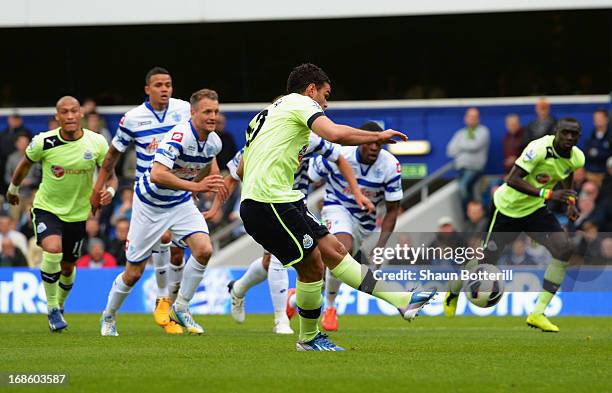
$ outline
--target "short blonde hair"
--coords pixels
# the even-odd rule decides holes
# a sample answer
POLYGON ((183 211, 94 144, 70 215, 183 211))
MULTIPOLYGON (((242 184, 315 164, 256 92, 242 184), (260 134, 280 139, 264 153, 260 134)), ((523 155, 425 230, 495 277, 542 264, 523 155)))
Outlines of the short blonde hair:
POLYGON ((207 98, 214 101, 218 101, 219 99, 217 92, 213 90, 204 88, 197 91, 192 94, 190 98, 190 103, 192 108, 196 106, 202 99, 207 98))

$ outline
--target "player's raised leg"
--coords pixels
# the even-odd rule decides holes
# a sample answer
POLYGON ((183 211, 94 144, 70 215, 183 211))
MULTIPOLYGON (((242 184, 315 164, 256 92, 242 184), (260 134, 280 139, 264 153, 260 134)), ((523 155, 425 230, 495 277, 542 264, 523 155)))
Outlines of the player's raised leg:
POLYGON ((434 289, 416 292, 399 291, 391 287, 387 282, 380 280, 376 280, 372 270, 366 266, 358 263, 346 250, 342 244, 332 235, 327 235, 319 239, 319 246, 322 258, 325 264, 331 271, 332 275, 353 288, 372 295, 373 296, 386 301, 396 307, 403 318, 409 321, 413 320, 417 315, 421 308, 425 305, 434 297, 436 290, 434 289))

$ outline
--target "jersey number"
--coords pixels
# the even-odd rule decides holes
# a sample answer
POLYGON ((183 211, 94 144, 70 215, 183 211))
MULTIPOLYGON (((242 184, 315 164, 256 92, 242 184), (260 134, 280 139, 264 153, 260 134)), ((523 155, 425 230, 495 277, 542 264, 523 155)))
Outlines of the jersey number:
POLYGON ((268 114, 268 110, 264 110, 258 114, 255 120, 256 127, 254 131, 249 125, 247 128, 246 133, 246 137, 247 141, 246 142, 245 147, 249 147, 250 143, 254 140, 260 131, 265 121, 266 117, 268 114))

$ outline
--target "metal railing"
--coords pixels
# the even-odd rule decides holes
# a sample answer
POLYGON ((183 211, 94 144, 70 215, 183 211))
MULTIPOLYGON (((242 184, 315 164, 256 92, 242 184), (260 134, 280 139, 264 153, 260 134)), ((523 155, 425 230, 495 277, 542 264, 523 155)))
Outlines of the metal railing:
MULTIPOLYGON (((407 189, 404 193, 403 199, 401 200, 402 204, 415 195, 420 192, 421 200, 423 200, 427 198, 429 194, 429 186, 435 181, 439 179, 454 168, 454 161, 451 161, 446 164, 435 171, 434 172, 407 189)), ((223 240, 229 236, 242 225, 242 221, 239 217, 238 219, 217 230, 211 235, 211 239, 214 249, 218 250, 223 240)), ((323 193, 320 193, 320 198, 323 198, 323 193)))
POLYGON ((427 198, 429 194, 429 186, 435 181, 439 179, 443 176, 450 171, 454 169, 454 161, 450 161, 426 177, 407 189, 404 193, 401 203, 403 203, 407 201, 418 193, 420 192, 421 200, 423 200, 427 198))

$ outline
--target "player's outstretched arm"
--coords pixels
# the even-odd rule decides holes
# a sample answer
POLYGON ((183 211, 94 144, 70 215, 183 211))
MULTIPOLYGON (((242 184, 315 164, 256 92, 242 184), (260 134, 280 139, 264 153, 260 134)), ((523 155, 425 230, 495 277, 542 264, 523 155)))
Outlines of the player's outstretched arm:
POLYGON ((336 163, 341 174, 347 181, 350 189, 357 203, 362 210, 367 210, 369 214, 374 210, 374 206, 372 202, 362 193, 360 187, 359 187, 353 171, 350 165, 346 159, 340 154, 336 163))
POLYGON ((577 194, 573 189, 563 189, 554 191, 550 190, 541 190, 533 186, 523 179, 529 174, 525 170, 517 165, 514 165, 506 179, 507 184, 518 191, 531 196, 541 197, 547 200, 553 200, 564 203, 570 204, 575 203, 575 199, 577 194))
POLYGON ((358 145, 368 143, 395 143, 394 137, 406 142, 407 138, 403 133, 391 129, 380 132, 373 132, 357 129, 349 126, 336 124, 325 116, 319 116, 312 124, 311 130, 323 138, 331 142, 346 145, 358 145))
POLYGON ((19 205, 19 187, 22 182, 28 174, 33 164, 26 156, 20 162, 17 167, 14 173, 10 184, 7 193, 7 198, 8 202, 12 205, 19 205))
POLYGON ((173 189, 197 193, 204 192, 217 192, 225 190, 227 192, 223 181, 223 177, 219 175, 214 175, 208 176, 199 182, 188 181, 181 179, 172 173, 169 168, 158 162, 154 162, 151 171, 151 181, 156 184, 173 189))

